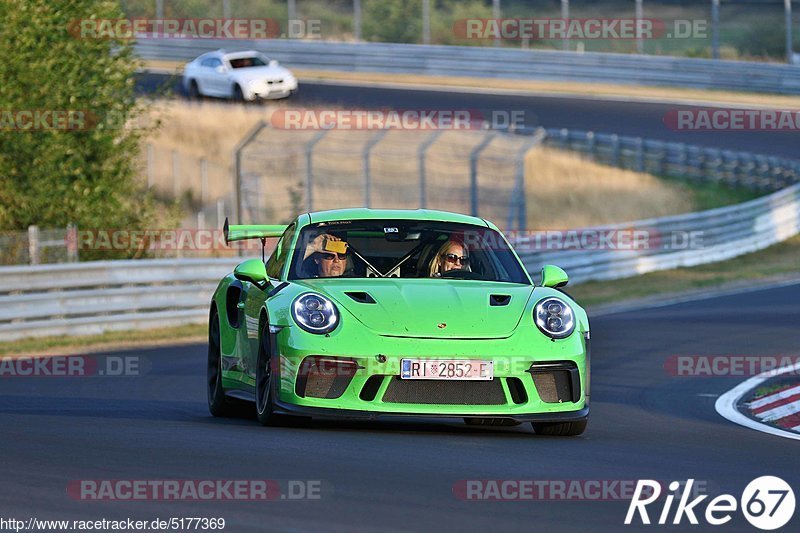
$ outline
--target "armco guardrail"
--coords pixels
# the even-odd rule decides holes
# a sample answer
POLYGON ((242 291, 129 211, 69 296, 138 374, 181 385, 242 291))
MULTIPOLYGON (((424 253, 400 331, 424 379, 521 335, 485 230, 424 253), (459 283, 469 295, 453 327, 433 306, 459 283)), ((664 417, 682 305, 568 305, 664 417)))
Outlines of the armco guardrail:
POLYGON ((373 72, 538 80, 551 80, 681 87, 790 94, 800 94, 800 67, 790 65, 659 56, 601 53, 584 53, 557 51, 455 46, 286 40, 203 40, 154 39, 140 41, 136 46, 137 54, 146 59, 188 61, 205 52, 218 49, 254 49, 262 51, 290 67, 328 71, 373 72))
POLYGON ((557 264, 568 272, 572 280, 581 281, 618 279, 660 270, 692 266, 724 260, 766 248, 800 233, 800 183, 779 191, 742 204, 695 213, 575 230, 574 239, 589 239, 594 247, 599 240, 596 236, 624 232, 629 236, 636 232, 644 237, 639 244, 633 243, 620 249, 600 246, 596 249, 555 249, 570 237, 560 232, 556 240, 549 240, 547 231, 516 239, 515 245, 526 268, 533 273, 547 263, 557 264), (556 246, 548 246, 548 242, 556 242, 556 246))
POLYGON ((706 182, 718 182, 733 186, 768 191, 775 191, 796 183, 800 182, 800 161, 796 160, 752 153, 717 149, 688 144, 644 139, 636 137, 567 129, 547 129, 544 145, 582 153, 596 161, 613 166, 660 175, 694 179, 706 182))
POLYGON ((108 330, 144 329, 204 322, 207 318, 210 297, 219 281, 236 264, 236 259, 181 259, 177 260, 143 260, 107 261, 34 266, 0 267, 0 340, 13 340, 26 337, 93 334, 108 330))

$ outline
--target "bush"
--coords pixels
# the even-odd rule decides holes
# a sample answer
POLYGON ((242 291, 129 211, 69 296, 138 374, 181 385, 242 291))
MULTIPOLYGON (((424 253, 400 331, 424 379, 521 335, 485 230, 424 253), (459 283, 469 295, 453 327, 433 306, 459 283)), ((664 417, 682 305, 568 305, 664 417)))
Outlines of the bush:
POLYGON ((150 197, 138 190, 134 179, 139 142, 144 131, 124 126, 143 111, 134 96, 134 75, 137 65, 130 42, 111 40, 79 38, 74 29, 75 20, 89 18, 105 19, 123 17, 118 2, 106 0, 75 0, 67 3, 48 0, 0 0, 0 49, 7 51, 0 64, 0 112, 4 114, 0 132, 0 229, 24 229, 33 223, 42 227, 66 227, 70 222, 81 228, 137 228, 143 226, 154 211, 150 197), (23 131, 12 129, 21 111, 68 111, 85 120, 84 126, 71 129, 47 128, 23 131))

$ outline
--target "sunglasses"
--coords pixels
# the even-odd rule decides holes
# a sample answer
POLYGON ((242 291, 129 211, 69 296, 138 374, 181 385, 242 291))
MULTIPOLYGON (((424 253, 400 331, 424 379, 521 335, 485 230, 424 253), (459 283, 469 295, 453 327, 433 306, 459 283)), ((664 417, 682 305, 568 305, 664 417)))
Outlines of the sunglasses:
POLYGON ((344 253, 321 252, 320 253, 320 257, 324 260, 331 261, 338 256, 339 260, 343 261, 347 259, 347 255, 348 254, 344 253))
POLYGON ((459 256, 453 253, 449 253, 445 255, 446 261, 453 264, 460 263, 465 266, 469 264, 469 258, 466 256, 459 256))

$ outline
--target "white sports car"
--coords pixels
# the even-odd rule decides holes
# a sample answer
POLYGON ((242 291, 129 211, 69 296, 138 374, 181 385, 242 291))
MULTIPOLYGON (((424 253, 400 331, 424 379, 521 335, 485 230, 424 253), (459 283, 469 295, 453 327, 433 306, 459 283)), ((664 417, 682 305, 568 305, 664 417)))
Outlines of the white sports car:
POLYGON ((228 98, 240 101, 254 101, 260 99, 270 99, 285 98, 295 93, 298 88, 298 82, 292 73, 277 62, 256 51, 227 52, 223 50, 206 53, 185 65, 183 77, 183 85, 191 98, 206 96, 228 98))

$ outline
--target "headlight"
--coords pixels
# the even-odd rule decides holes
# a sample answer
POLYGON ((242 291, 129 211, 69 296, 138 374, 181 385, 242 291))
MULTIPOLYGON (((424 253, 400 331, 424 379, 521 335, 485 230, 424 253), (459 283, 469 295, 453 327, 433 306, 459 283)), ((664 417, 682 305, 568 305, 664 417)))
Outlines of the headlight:
POLYGON ((313 293, 307 293, 297 297, 292 306, 292 315, 296 323, 303 329, 311 333, 320 334, 328 333, 337 327, 339 320, 339 314, 335 305, 328 299, 321 295, 313 293))
POLYGON ((536 324, 542 332, 552 338, 557 339, 568 337, 574 331, 575 325, 574 313, 570 306, 560 299, 553 297, 549 297, 544 299, 536 304, 534 311, 534 319, 536 324))

